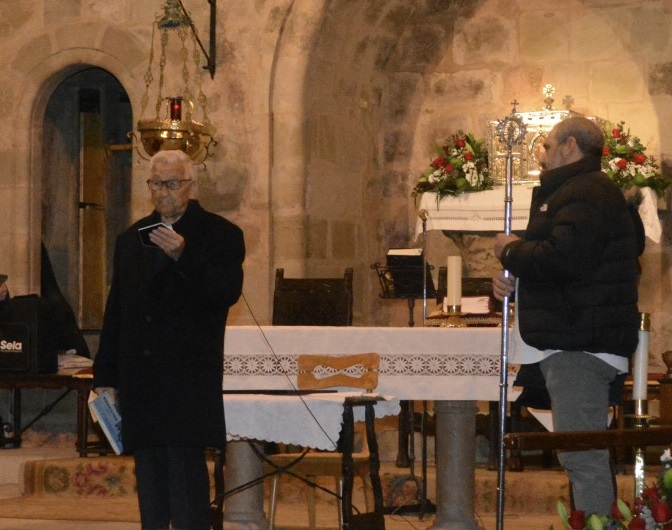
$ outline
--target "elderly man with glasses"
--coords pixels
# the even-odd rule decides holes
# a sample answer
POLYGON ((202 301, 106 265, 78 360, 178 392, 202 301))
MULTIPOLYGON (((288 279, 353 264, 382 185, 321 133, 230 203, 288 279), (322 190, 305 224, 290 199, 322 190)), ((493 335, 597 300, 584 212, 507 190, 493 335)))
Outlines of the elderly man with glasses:
POLYGON ((195 170, 189 157, 181 151, 160 151, 150 161, 151 176, 147 182, 155 210, 122 233, 116 242, 112 283, 106 307, 99 349, 94 361, 94 387, 98 393, 109 392, 118 399, 122 416, 122 440, 125 453, 134 454, 142 529, 176 529, 205 530, 210 529, 209 484, 205 453, 206 447, 224 447, 225 437, 222 391, 224 330, 229 309, 241 295, 243 278, 244 240, 240 228, 218 215, 204 210, 194 197, 196 191, 195 170))

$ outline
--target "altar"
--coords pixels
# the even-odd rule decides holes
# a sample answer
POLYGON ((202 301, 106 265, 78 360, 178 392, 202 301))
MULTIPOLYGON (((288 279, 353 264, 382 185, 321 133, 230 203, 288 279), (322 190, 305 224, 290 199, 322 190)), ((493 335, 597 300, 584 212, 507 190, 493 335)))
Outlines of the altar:
POLYGON ((377 352, 380 356, 379 382, 376 391, 406 400, 498 400, 498 388, 501 328, 449 328, 278 326, 239 326, 226 329, 223 385, 225 390, 264 389, 292 390, 296 383, 296 359, 299 354, 335 355, 368 352, 377 352))
MULTIPOLYGON (((299 354, 309 353, 333 355, 376 351, 380 356, 379 382, 376 392, 399 399, 435 401, 437 486, 436 491, 436 514, 432 530, 475 530, 479 528, 474 515, 474 478, 475 462, 474 439, 477 400, 491 401, 498 399, 501 328, 318 327, 241 326, 227 328, 225 338, 224 390, 292 390, 296 384, 296 359, 299 354)), ((241 528, 252 529, 263 528, 263 490, 257 485, 225 501, 224 527, 228 529, 241 528)), ((229 490, 258 477, 260 463, 245 441, 228 443, 225 488, 229 490)), ((510 390, 509 397, 514 400, 516 395, 510 390)))

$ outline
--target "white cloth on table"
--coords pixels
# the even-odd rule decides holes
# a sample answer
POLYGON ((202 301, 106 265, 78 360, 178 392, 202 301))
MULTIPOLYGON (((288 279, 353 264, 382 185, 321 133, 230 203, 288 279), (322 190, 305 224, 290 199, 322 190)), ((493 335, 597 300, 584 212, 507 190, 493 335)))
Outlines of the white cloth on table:
MULTIPOLYGON (((493 327, 462 328, 414 327, 369 327, 349 326, 333 327, 311 326, 227 326, 225 340, 223 389, 230 390, 267 389, 290 390, 296 386, 297 359, 300 354, 338 355, 367 352, 380 353, 379 379, 376 391, 384 395, 392 395, 403 400, 475 400, 494 401, 499 399, 499 372, 502 329, 493 327)), ((511 398, 515 400, 515 391, 510 391, 511 398)))
MULTIPOLYGON (((338 392, 300 395, 224 394, 225 420, 228 440, 254 439, 312 447, 317 449, 334 450, 342 427, 343 404, 346 397, 361 396, 362 392, 338 392)), ((374 407, 376 418, 391 415, 397 415, 400 410, 399 400, 385 395, 384 400, 378 401, 374 407)), ((364 421, 365 406, 353 407, 355 421, 364 421)))
MULTIPOLYGON (((502 232, 504 225, 504 204, 505 186, 496 186, 491 190, 465 193, 457 196, 444 197, 437 206, 436 193, 422 193, 418 209, 428 211, 426 230, 481 231, 491 231, 502 232)), ((645 235, 655 243, 659 243, 662 235, 662 227, 658 214, 657 204, 658 200, 656 193, 651 187, 640 188, 642 193, 642 201, 639 207, 639 213, 644 225, 645 235)), ((515 184, 512 191, 512 230, 525 230, 529 219, 529 210, 533 186, 520 184, 515 184)), ((416 221, 416 237, 422 234, 422 219, 416 221)))

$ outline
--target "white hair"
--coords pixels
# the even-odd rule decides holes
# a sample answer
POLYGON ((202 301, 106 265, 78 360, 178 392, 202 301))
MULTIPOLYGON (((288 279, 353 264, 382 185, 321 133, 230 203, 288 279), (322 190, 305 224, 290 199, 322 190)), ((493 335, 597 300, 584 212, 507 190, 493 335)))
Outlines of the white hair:
POLYGON ((161 150, 151 157, 150 162, 150 170, 153 171, 157 162, 161 162, 169 164, 181 164, 183 171, 183 178, 196 181, 196 171, 193 163, 190 157, 183 151, 176 149, 174 150, 161 150))

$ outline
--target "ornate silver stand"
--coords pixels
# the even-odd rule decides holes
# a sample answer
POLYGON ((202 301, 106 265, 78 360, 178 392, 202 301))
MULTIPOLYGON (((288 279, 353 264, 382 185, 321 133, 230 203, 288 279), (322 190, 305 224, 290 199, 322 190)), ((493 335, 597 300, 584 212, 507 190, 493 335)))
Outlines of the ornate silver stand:
MULTIPOLYGON (((506 455, 503 441, 507 416, 508 364, 509 320, 509 295, 503 298, 500 370, 499 419, 499 449, 497 499, 497 530, 503 530, 503 525, 505 482, 506 455)), ((526 127, 521 118, 516 112, 517 101, 514 101, 511 114, 498 122, 497 131, 500 141, 504 143, 507 149, 506 164, 505 207, 505 223, 504 232, 511 235, 512 215, 513 157, 513 147, 523 141, 526 133, 526 127)), ((509 277, 509 272, 504 270, 505 277, 509 277)))

